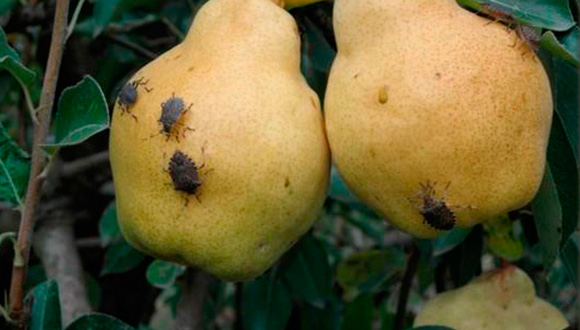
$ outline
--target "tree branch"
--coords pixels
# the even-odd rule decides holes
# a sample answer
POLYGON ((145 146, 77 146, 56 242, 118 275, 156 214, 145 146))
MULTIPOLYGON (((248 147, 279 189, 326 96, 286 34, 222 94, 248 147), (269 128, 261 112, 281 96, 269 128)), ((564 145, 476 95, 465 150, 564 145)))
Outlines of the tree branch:
POLYGON ((40 227, 37 231, 34 246, 36 253, 40 258, 48 277, 55 279, 58 285, 61 304, 62 323, 64 328, 77 317, 91 312, 91 308, 89 304, 88 295, 84 279, 84 272, 82 267, 81 260, 75 245, 73 227, 73 221, 65 212, 57 211, 54 213, 50 214, 50 218, 43 219, 40 227))
POLYGON ((40 145, 45 141, 50 125, 52 107, 54 103, 55 94, 60 66, 65 43, 69 0, 57 0, 53 31, 49 54, 38 111, 38 123, 34 128, 34 137, 32 153, 32 161, 30 175, 23 212, 21 218, 18 239, 18 248, 25 265, 14 265, 10 289, 10 304, 11 318, 17 322, 20 328, 24 327, 23 306, 24 286, 35 221, 35 211, 38 203, 40 187, 42 179, 38 176, 43 170, 46 163, 45 155, 40 145))
POLYGON ((184 276, 184 281, 181 299, 177 306, 177 314, 174 326, 174 330, 203 330, 203 314, 204 304, 210 292, 211 276, 201 271, 195 270, 188 268, 184 276))
POLYGON ((393 330, 401 330, 403 329, 406 312, 407 303, 414 275, 417 269, 420 256, 420 252, 417 245, 413 244, 408 258, 407 265, 401 285, 398 304, 397 309, 397 313, 395 317, 393 330))

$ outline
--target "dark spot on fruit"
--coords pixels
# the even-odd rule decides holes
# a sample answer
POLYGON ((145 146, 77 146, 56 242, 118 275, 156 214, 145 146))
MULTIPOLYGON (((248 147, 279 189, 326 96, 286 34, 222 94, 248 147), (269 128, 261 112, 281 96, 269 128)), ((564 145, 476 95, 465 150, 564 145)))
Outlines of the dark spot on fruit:
POLYGON ((376 152, 372 147, 369 151, 371 158, 373 158, 373 160, 376 156, 376 152))
POLYGON ((136 80, 126 84, 121 90, 119 94, 117 102, 121 111, 121 115, 128 113, 137 121, 137 118, 130 110, 137 100, 138 96, 138 87, 142 86, 146 92, 152 91, 152 88, 147 87, 148 81, 143 81, 143 77, 136 80))
POLYGON ((438 71, 435 75, 437 79, 440 79, 442 76, 441 72, 440 74, 438 71))
POLYGON ((386 104, 388 101, 388 87, 385 85, 384 85, 379 88, 378 96, 378 100, 380 104, 386 104))
POLYGON ((193 65, 192 67, 190 67, 188 68, 188 72, 192 72, 194 69, 193 65))
POLYGON ((169 171, 173 184, 175 190, 184 192, 188 194, 194 195, 202 183, 199 177, 198 169, 193 160, 181 151, 177 150, 170 159, 169 166, 169 171))
POLYGON ((443 198, 439 198, 435 197, 434 185, 427 181, 428 182, 425 184, 420 183, 421 191, 418 196, 421 200, 422 204, 419 209, 419 213, 423 216, 424 220, 423 222, 438 230, 451 230, 455 225, 456 221, 456 217, 452 210, 447 205, 443 198))
POLYGON ((353 77, 355 79, 357 79, 359 77, 360 73, 356 73, 353 77))
POLYGON ((175 60, 179 59, 181 56, 181 54, 179 54, 175 56, 174 59, 175 60))
POLYGON ((285 188, 288 188, 290 185, 290 181, 288 177, 286 177, 284 185, 285 188))

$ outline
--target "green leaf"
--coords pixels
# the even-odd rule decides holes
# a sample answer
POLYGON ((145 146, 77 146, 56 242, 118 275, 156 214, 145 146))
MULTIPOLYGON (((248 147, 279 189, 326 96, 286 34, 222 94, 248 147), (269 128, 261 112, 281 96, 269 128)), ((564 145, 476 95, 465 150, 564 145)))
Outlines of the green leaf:
POLYGON ((30 330, 58 330, 62 329, 60 304, 58 286, 54 280, 51 279, 35 287, 32 292, 28 295, 28 299, 32 301, 32 307, 30 325, 30 330))
POLYGON ((102 275, 113 273, 122 273, 139 265, 144 258, 144 255, 139 251, 133 248, 124 241, 110 244, 107 248, 105 258, 105 264, 101 274, 102 275))
POLYGON ((433 243, 434 247, 433 254, 434 257, 440 256, 455 248, 457 246, 462 243, 472 230, 472 228, 466 228, 468 229, 460 228, 455 228, 455 229, 437 236, 433 243))
POLYGON ((9 46, 5 33, 2 27, 0 27, 0 58, 8 57, 18 62, 20 62, 20 58, 18 54, 13 48, 9 46))
POLYGON ((344 296, 346 300, 352 300, 360 294, 374 291, 394 275, 403 271, 405 267, 406 260, 405 255, 402 251, 392 248, 393 249, 371 250, 351 254, 347 259, 341 261, 338 266, 336 278, 338 283, 344 290, 344 296))
POLYGON ((28 183, 28 179, 30 170, 30 158, 13 140, 8 134, 0 122, 0 198, 9 202, 15 205, 22 205, 22 198, 28 183))
POLYGON ((99 224, 101 245, 106 247, 112 243, 123 241, 124 239, 119 227, 117 218, 116 205, 115 201, 112 201, 107 207, 105 211, 100 220, 99 224))
POLYGON ((374 307, 372 296, 368 294, 361 295, 351 302, 347 304, 342 330, 371 330, 372 328, 373 317, 374 307))
POLYGON ((443 256, 444 262, 448 265, 452 279, 456 287, 462 286, 468 283, 472 278, 481 273, 481 258, 483 251, 483 230, 481 225, 476 225, 469 233, 461 243, 443 256))
POLYGON ((513 223, 507 215, 503 215, 496 218, 483 224, 485 230, 488 236, 488 246, 493 255, 504 259, 510 262, 520 259, 523 255, 523 244, 520 240, 516 238, 513 232, 513 223))
POLYGON ((260 330, 281 329, 285 328, 290 316, 292 305, 292 301, 291 296, 284 285, 280 282, 277 275, 278 271, 274 268, 266 274, 251 282, 244 284, 243 291, 243 303, 242 307, 244 328, 250 330, 260 330))
POLYGON ((59 147, 75 145, 83 142, 92 136, 108 128, 109 126, 109 114, 105 97, 96 80, 89 76, 85 76, 82 81, 74 86, 66 88, 62 93, 59 100, 58 109, 55 120, 55 143, 44 144, 51 149, 59 147))
POLYGON ((341 303, 339 299, 333 296, 332 298, 328 300, 323 309, 315 307, 309 304, 303 304, 300 309, 301 321, 301 330, 337 330, 340 328, 341 314, 341 303))
POLYGON ((568 0, 472 0, 457 0, 460 5, 469 7, 477 11, 482 11, 483 7, 482 4, 488 4, 492 5, 496 8, 509 14, 517 21, 524 24, 548 29, 558 31, 565 31, 575 25, 574 19, 571 13, 568 0))
POLYGON ((288 287, 289 291, 296 295, 299 301, 307 302, 319 308, 324 308, 326 297, 331 293, 332 277, 326 251, 320 242, 310 234, 308 234, 298 242, 298 244, 285 256, 280 269, 282 279, 288 287))
POLYGON ((117 11, 117 9, 122 0, 96 0, 94 6, 93 19, 94 17, 94 24, 93 37, 98 36, 110 22, 117 11))
POLYGON ((184 273, 187 267, 173 263, 160 260, 154 260, 148 267, 146 273, 146 277, 149 283, 154 286, 162 289, 166 289, 174 284, 177 277, 184 273))
POLYGON ((569 238, 567 242, 564 246, 560 253, 560 257, 565 267, 566 272, 570 280, 577 289, 578 287, 578 270, 579 250, 578 237, 575 235, 569 238))
POLYGON ((9 14, 12 9, 18 4, 18 0, 4 0, 0 1, 0 16, 3 16, 9 14))
POLYGON ((575 26, 568 32, 561 42, 555 35, 552 31, 548 31, 544 33, 540 42, 541 46, 548 51, 554 56, 559 57, 577 67, 578 63, 578 44, 577 40, 579 36, 578 32, 578 28, 579 27, 575 26))
POLYGON ((553 58, 550 64, 552 83, 556 109, 552 123, 547 155, 549 166, 555 182, 562 211, 562 233, 561 245, 565 243, 568 237, 575 231, 578 224, 578 220, 580 205, 579 181, 577 149, 579 141, 578 136, 578 75, 575 67, 557 58, 553 58))
POLYGON ((68 330, 134 330, 134 328, 115 318, 111 316, 103 314, 97 313, 92 314, 84 315, 78 318, 65 329, 68 330))
POLYGON ((549 166, 547 166, 543 180, 538 193, 532 202, 532 207, 533 213, 541 248, 542 262, 546 268, 550 268, 554 262, 558 254, 561 237, 562 215, 562 211, 558 197, 558 193, 549 166))

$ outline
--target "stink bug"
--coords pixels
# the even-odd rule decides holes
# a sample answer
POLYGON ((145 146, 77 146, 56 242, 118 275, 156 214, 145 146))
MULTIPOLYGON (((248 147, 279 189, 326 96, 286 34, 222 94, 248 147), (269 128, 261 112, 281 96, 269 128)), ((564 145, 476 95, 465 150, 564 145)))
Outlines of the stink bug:
POLYGON ((197 166, 192 159, 182 152, 178 150, 174 152, 174 153, 169 162, 169 173, 173 183, 174 189, 178 191, 182 191, 190 195, 194 195, 202 183, 200 179, 197 166))
MULTIPOLYGON (((496 21, 500 21, 506 25, 508 29, 513 28, 520 39, 533 50, 538 50, 541 37, 541 30, 536 28, 519 23, 515 17, 507 10, 492 4, 483 4, 481 11, 487 16, 495 20, 486 24, 490 24, 496 21)), ((512 46, 514 48, 517 42, 517 37, 512 46)))
MULTIPOLYGON (((179 125, 179 121, 182 116, 190 110, 192 103, 185 109, 185 104, 182 98, 178 97, 174 95, 161 104, 161 115, 158 121, 162 126, 160 133, 165 134, 168 141, 171 136, 172 131, 176 125, 179 125)), ((176 139, 178 139, 178 134, 176 134, 176 139)), ((194 130, 190 128, 186 129, 194 130)))
POLYGON ((152 91, 152 88, 147 87, 148 80, 143 82, 143 77, 136 80, 126 84, 121 90, 119 94, 117 102, 122 112, 121 114, 128 113, 137 121, 137 117, 128 109, 134 105, 137 99, 138 95, 138 87, 141 86, 148 92, 152 91))
POLYGON ((423 216, 424 220, 423 223, 426 223, 432 227, 439 230, 449 230, 453 228, 456 222, 456 217, 443 198, 439 198, 435 197, 435 192, 434 185, 428 181, 424 184, 420 183, 421 191, 418 195, 418 197, 421 201, 421 205, 419 208, 419 213, 423 216))

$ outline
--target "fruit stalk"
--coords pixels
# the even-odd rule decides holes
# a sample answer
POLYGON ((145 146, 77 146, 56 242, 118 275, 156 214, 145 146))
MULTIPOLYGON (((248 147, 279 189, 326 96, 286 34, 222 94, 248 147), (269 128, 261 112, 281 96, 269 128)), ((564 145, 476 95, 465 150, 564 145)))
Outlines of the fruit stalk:
POLYGON ((177 306, 177 312, 174 330, 199 330, 203 329, 203 316, 204 304, 210 292, 210 287, 212 279, 210 276, 202 271, 188 268, 184 276, 182 291, 182 296, 177 306))
POLYGON ((21 217, 17 246, 22 262, 13 266, 12 278, 10 289, 10 310, 11 318, 17 322, 19 327, 23 328, 22 302, 24 294, 23 287, 25 281, 35 222, 35 212, 40 195, 40 187, 43 180, 41 173, 44 169, 46 164, 45 154, 41 147, 45 140, 49 129, 59 70, 66 40, 69 0, 57 0, 53 31, 45 75, 39 105, 37 112, 39 122, 34 127, 34 132, 31 167, 25 202, 21 217))

